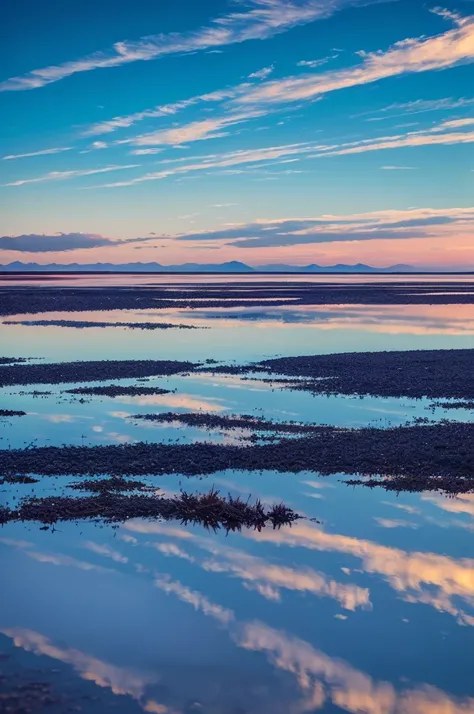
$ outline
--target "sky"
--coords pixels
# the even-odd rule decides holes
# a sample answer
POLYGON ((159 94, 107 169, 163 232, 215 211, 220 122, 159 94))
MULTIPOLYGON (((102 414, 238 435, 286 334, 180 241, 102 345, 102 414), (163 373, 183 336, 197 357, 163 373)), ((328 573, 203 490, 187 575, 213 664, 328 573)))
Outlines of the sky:
POLYGON ((0 46, 0 212, 0 265, 16 261, 42 263, 220 263, 234 259, 251 265, 365 263, 378 267, 401 263, 430 268, 474 270, 474 0, 449 0, 440 6, 427 0, 129 0, 3 0, 3 31, 0 46))

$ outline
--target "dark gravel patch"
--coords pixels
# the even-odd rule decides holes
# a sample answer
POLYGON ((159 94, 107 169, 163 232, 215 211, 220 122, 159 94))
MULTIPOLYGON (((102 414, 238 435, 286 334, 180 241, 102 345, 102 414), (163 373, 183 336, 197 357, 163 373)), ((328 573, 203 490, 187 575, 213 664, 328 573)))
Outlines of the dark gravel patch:
POLYGON ((243 374, 260 371, 302 379, 288 382, 290 388, 321 394, 355 394, 394 397, 471 399, 474 395, 474 349, 458 349, 454 350, 434 350, 351 353, 291 357, 265 360, 248 366, 220 366, 203 370, 220 373, 243 374))
POLYGON ((122 492, 140 490, 149 490, 153 488, 142 482, 135 479, 125 479, 121 477, 112 477, 104 479, 83 479, 70 485, 69 487, 75 490, 83 490, 97 493, 114 492, 122 492))
POLYGON ((0 418, 3 417, 13 417, 17 416, 18 417, 25 416, 26 412, 22 411, 8 410, 4 409, 0 409, 0 418))
POLYGON ((429 405, 430 409, 431 408, 456 409, 474 410, 474 400, 461 400, 457 401, 451 402, 438 401, 434 402, 429 405))
POLYGON ((299 438, 281 438, 278 442, 241 446, 206 443, 180 444, 143 443, 86 447, 79 446, 47 447, 0 451, 0 474, 89 475, 109 474, 123 476, 157 475, 175 473, 190 476, 210 474, 231 469, 254 471, 274 470, 280 472, 293 472, 312 471, 324 474, 341 473, 369 476, 383 475, 401 477, 407 487, 415 483, 430 489, 434 479, 438 479, 437 487, 452 493, 474 491, 474 424, 447 422, 424 425, 408 425, 386 429, 367 428, 359 429, 345 429, 327 426, 315 427, 315 433, 299 438))
POLYGON ((301 517, 283 504, 275 505, 267 510, 259 500, 253 504, 238 497, 223 497, 215 489, 205 494, 191 494, 184 492, 175 497, 170 498, 140 495, 125 496, 109 492, 83 498, 61 497, 32 498, 24 500, 16 510, 0 509, 0 522, 15 521, 37 521, 43 523, 88 519, 99 519, 109 522, 122 522, 132 518, 178 520, 185 524, 194 523, 215 530, 222 528, 228 532, 239 530, 243 527, 260 530, 270 523, 275 528, 290 524, 301 517))
POLYGON ((196 326, 181 324, 145 322, 108 322, 102 321, 98 322, 90 321, 58 320, 25 320, 23 321, 9 321, 2 323, 7 325, 11 324, 27 326, 42 326, 46 327, 53 326, 82 329, 87 328, 103 328, 116 327, 132 329, 149 330, 186 329, 200 329, 196 326))
POLYGON ((169 390, 157 387, 133 386, 109 385, 108 386, 94 387, 81 387, 68 390, 63 390, 64 393, 80 395, 93 395, 115 397, 128 395, 132 396, 152 394, 153 395, 162 395, 171 393, 172 390, 169 390))
POLYGON ((195 363, 178 361, 130 360, 119 361, 115 359, 105 361, 89 361, 0 366, 0 387, 33 384, 55 384, 73 382, 106 381, 104 380, 170 375, 190 371, 197 367, 195 363))
POLYGON ((250 415, 237 415, 221 416, 205 413, 179 413, 167 412, 163 413, 139 414, 133 415, 129 418, 161 423, 167 423, 178 422, 187 426, 193 426, 208 429, 219 429, 228 430, 245 429, 253 431, 266 431, 282 433, 308 434, 321 432, 321 427, 316 425, 294 422, 276 422, 250 415))
POLYGON ((61 311, 66 312, 101 310, 167 308, 208 308, 262 306, 302 305, 385 304, 474 304, 473 283, 452 282, 447 278, 441 278, 435 283, 420 283, 405 282, 402 277, 399 282, 365 284, 362 277, 360 283, 338 283, 335 276, 334 282, 321 284, 285 282, 283 277, 280 283, 262 281, 257 283, 227 282, 223 285, 197 284, 183 286, 175 284, 155 286, 129 287, 95 287, 29 286, 11 285, 0 289, 0 315, 7 316, 61 311), (254 299, 252 303, 247 302, 250 296, 254 299))

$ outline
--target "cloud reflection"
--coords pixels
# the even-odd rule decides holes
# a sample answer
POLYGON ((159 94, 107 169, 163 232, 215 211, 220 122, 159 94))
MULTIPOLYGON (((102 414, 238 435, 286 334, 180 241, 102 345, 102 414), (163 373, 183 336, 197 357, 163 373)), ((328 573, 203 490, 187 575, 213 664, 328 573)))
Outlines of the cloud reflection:
MULTIPOLYGON (((360 559, 362 563, 361 567, 367 573, 381 575, 402 598, 409 602, 427 604, 442 612, 446 612, 454 616, 459 624, 474 625, 474 618, 455 605, 455 598, 461 598, 469 607, 474 608, 474 559, 456 559, 443 555, 427 552, 408 551, 378 544, 374 542, 338 534, 328 533, 317 527, 304 523, 298 523, 285 532, 265 530, 258 534, 258 540, 286 546, 299 547, 326 552, 338 552, 360 559)), ((257 538, 253 532, 242 534, 248 538, 257 538)))
MULTIPOLYGON (((336 600, 346 610, 353 611, 360 607, 371 607, 369 589, 360 587, 350 583, 340 583, 309 567, 298 569, 269 562, 262 558, 250 554, 238 549, 223 545, 209 538, 188 532, 190 544, 213 555, 200 561, 176 545, 151 542, 142 543, 161 551, 164 555, 187 559, 206 571, 216 573, 226 573, 240 580, 246 589, 253 590, 270 601, 279 602, 281 598, 281 590, 285 590, 304 593, 310 593, 318 597, 327 597, 336 600)), ((171 538, 175 537, 182 538, 184 534, 174 528, 167 529, 165 525, 135 521, 123 524, 122 529, 149 534, 159 533, 171 538)))
POLYGON ((260 622, 244 623, 237 636, 238 645, 248 650, 265 653, 270 661, 276 668, 291 673, 295 678, 304 695, 303 699, 294 712, 312 712, 323 707, 325 703, 329 702, 343 710, 355 714, 472 714, 474 710, 474 698, 456 699, 435 687, 427 685, 399 692, 391 683, 382 681, 378 682, 363 672, 354 668, 342 660, 335 659, 315 649, 307 642, 271 628, 260 622))

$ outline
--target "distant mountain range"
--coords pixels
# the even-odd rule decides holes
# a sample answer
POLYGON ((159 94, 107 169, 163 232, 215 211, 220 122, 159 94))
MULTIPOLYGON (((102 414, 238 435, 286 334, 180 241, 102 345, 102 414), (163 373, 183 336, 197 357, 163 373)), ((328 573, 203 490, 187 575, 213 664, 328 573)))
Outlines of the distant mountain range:
POLYGON ((377 268, 360 263, 353 265, 339 264, 331 266, 322 266, 315 264, 303 266, 295 266, 283 264, 274 264, 255 266, 250 266, 238 261, 232 261, 219 264, 210 264, 188 263, 180 265, 163 265, 155 262, 147 263, 133 263, 119 264, 105 263, 83 264, 74 263, 70 264, 58 264, 54 263, 43 265, 35 263, 24 263, 16 261, 6 265, 0 265, 1 272, 103 272, 164 273, 256 273, 260 272, 277 273, 402 273, 437 272, 409 265, 400 264, 382 268, 377 268))

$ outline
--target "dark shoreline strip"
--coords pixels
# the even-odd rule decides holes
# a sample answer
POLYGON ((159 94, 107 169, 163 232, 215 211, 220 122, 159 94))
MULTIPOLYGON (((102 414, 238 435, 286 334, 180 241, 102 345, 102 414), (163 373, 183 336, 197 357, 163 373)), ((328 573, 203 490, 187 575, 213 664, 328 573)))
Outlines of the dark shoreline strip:
POLYGON ((436 487, 452 493, 474 491, 474 424, 448 422, 435 424, 404 426, 386 429, 367 428, 357 429, 344 429, 333 427, 321 427, 313 435, 296 438, 282 438, 276 442, 243 446, 209 443, 175 444, 145 443, 84 447, 80 446, 52 447, 0 451, 0 474, 5 476, 22 474, 95 476, 101 474, 128 476, 179 474, 186 476, 205 475, 227 470, 263 471, 268 470, 293 473, 309 471, 325 474, 343 473, 353 475, 402 477, 406 490, 432 490, 436 478, 436 487))
POLYGON ((260 530, 269 523, 275 528, 290 524, 301 517, 282 503, 266 509, 259 500, 252 504, 239 498, 220 496, 219 492, 213 489, 207 494, 190 494, 182 491, 178 496, 170 498, 140 495, 127 496, 110 492, 78 498, 62 497, 31 498, 24 500, 16 510, 12 510, 0 507, 0 524, 12 521, 34 521, 51 524, 60 521, 72 521, 86 519, 99 519, 109 522, 122 522, 132 518, 179 520, 184 524, 193 523, 216 530, 222 528, 227 531, 235 531, 245 527, 260 530))
POLYGON ((253 431, 265 431, 276 432, 280 434, 285 433, 303 434, 320 433, 324 427, 318 425, 294 422, 277 422, 250 415, 234 415, 222 416, 205 413, 182 413, 167 412, 163 413, 138 414, 130 415, 129 419, 135 419, 159 423, 169 423, 178 422, 186 426, 191 426, 211 430, 215 429, 224 430, 246 429, 253 431))
POLYGON ((9 386, 35 384, 53 384, 98 381, 117 379, 170 375, 191 371, 197 367, 195 363, 180 361, 126 360, 106 360, 104 361, 86 361, 0 366, 0 387, 9 386))
POLYGON ((0 316, 7 316, 59 312, 79 312, 136 309, 207 308, 297 305, 339 305, 346 304, 385 305, 428 304, 437 305, 474 303, 474 292, 472 282, 455 282, 441 279, 437 282, 416 283, 407 281, 364 284, 362 276, 359 283, 338 283, 336 276, 332 284, 287 282, 284 278, 279 282, 242 283, 229 281, 222 285, 200 284, 188 285, 185 289, 179 284, 149 286, 141 285, 133 288, 116 286, 89 287, 71 286, 29 286, 11 285, 0 288, 0 316), (247 302, 251 288, 252 303, 247 302))
POLYGON ((171 393, 171 390, 164 389, 159 387, 133 386, 109 385, 104 386, 94 387, 81 387, 68 390, 63 390, 63 393, 77 395, 104 396, 113 397, 129 395, 127 396, 152 395, 162 395, 171 393))
POLYGON ((0 357, 0 365, 4 365, 19 364, 24 363, 28 361, 28 358, 23 358, 17 357, 19 358, 11 357, 0 357))
POLYGON ((90 328, 98 328, 119 327, 132 329, 149 330, 186 329, 202 329, 197 326, 191 325, 167 323, 141 322, 114 322, 96 321, 52 320, 31 320, 17 321, 9 320, 2 324, 9 325, 36 326, 47 327, 54 326, 79 329, 90 328))

